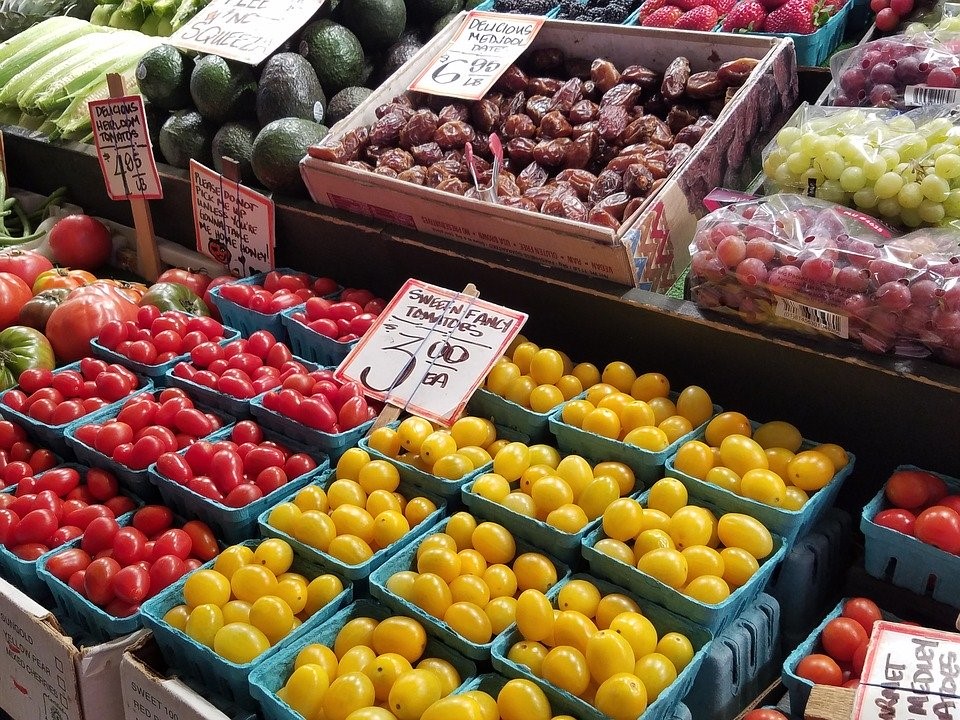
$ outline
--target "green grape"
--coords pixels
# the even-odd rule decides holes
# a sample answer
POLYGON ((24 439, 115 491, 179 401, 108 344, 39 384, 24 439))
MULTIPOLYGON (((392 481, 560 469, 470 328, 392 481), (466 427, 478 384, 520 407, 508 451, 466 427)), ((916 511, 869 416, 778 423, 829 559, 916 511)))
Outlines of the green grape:
POLYGON ((894 198, 903 186, 903 180, 899 174, 892 172, 886 172, 875 182, 874 189, 877 197, 881 199, 894 198))
POLYGON ((792 153, 785 159, 785 164, 792 174, 799 175, 810 167, 809 159, 798 153, 792 153))
POLYGON ((956 146, 960 145, 960 127, 952 127, 947 133, 946 137, 944 142, 951 145, 956 146))
POLYGON ((900 115, 888 121, 888 127, 900 133, 911 133, 915 131, 916 127, 912 119, 906 116, 900 115))
POLYGON ((866 186, 866 178, 863 168, 852 166, 845 169, 840 176, 839 182, 844 191, 854 193, 866 186))
POLYGON ((824 200, 840 204, 844 204, 847 197, 840 184, 837 180, 828 178, 817 188, 816 196, 824 200))
POLYGON ((772 176, 778 167, 784 163, 788 156, 788 154, 782 148, 776 148, 766 158, 763 163, 763 167, 764 171, 768 176, 772 176))
POLYGON ((872 188, 865 187, 855 192, 853 196, 853 201, 857 206, 859 208, 867 210, 875 208, 877 204, 878 200, 872 188))
POLYGON ((922 191, 923 197, 935 203, 941 203, 948 197, 950 190, 949 182, 938 175, 928 175, 920 182, 920 187, 922 191))
POLYGON ((960 154, 950 151, 953 149, 946 145, 941 147, 949 151, 937 157, 934 165, 934 169, 937 175, 948 180, 960 177, 960 154))
POLYGON ((816 168, 810 168, 800 175, 800 186, 805 189, 809 185, 809 181, 813 180, 818 187, 824 183, 826 179, 822 172, 816 168))
POLYGON ((781 187, 790 187, 796 185, 796 180, 794 175, 790 171, 786 165, 780 165, 776 170, 772 178, 775 183, 781 187))
POLYGON ((837 145, 837 150, 843 158, 849 162, 856 162, 860 163, 866 160, 867 153, 861 141, 852 136, 847 136, 840 139, 837 145))
POLYGON ((846 166, 846 164, 842 156, 837 151, 829 151, 815 158, 815 166, 818 166, 825 176, 827 178, 831 180, 838 180, 846 166))
POLYGON ((790 154, 797 153, 809 158, 804 151, 802 142, 798 139, 789 145, 788 152, 790 154))
POLYGON ((903 179, 904 183, 908 183, 917 181, 917 165, 910 163, 902 162, 892 171, 896 173, 903 179))
POLYGON ((901 140, 899 152, 902 160, 913 160, 921 157, 928 151, 928 143, 920 134, 912 133, 904 136, 901 140))
POLYGON ((935 160, 945 154, 955 152, 955 148, 952 146, 943 142, 938 142, 927 155, 935 160))
POLYGON ((939 142, 943 140, 953 125, 950 120, 944 117, 932 119, 919 128, 919 132, 928 139, 928 142, 939 142))
POLYGON ((837 143, 837 137, 824 135, 822 136, 817 136, 814 142, 814 157, 820 157, 827 153, 835 150, 837 143))
POLYGON ((960 217, 960 190, 953 190, 943 204, 946 215, 953 217, 960 217))
POLYGON ((923 195, 920 184, 916 182, 909 182, 903 185, 896 196, 896 198, 902 208, 914 209, 919 207, 923 199, 923 195))
POLYGON ((940 222, 944 219, 946 212, 942 203, 924 199, 917 210, 919 216, 925 223, 936 224, 940 222))
POLYGON ((809 157, 813 157, 815 154, 816 143, 818 136, 811 133, 806 133, 801 136, 800 141, 803 154, 809 157))
POLYGON ((796 127, 784 127, 777 135, 777 143, 781 148, 788 149, 796 141, 800 139, 801 133, 800 129, 796 127))
POLYGON ((899 153, 895 150, 891 148, 885 148, 880 150, 880 155, 886 162, 887 171, 893 170, 901 161, 899 153))
POLYGON ((901 211, 901 207, 895 198, 886 198, 878 200, 876 208, 880 215, 887 217, 895 217, 899 215, 901 211))
POLYGON ((880 176, 887 172, 887 163, 885 159, 879 156, 866 161, 863 165, 863 168, 866 179, 871 182, 875 182, 880 176))
POLYGON ((903 208, 900 213, 900 219, 902 223, 908 227, 915 228, 920 226, 923 222, 919 214, 918 210, 910 208, 903 208))

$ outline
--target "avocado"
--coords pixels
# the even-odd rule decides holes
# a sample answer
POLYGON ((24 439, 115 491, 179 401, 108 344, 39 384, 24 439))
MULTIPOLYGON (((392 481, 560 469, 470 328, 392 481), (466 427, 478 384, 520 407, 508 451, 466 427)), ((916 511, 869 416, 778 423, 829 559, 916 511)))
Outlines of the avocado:
POLYGON ((381 78, 385 80, 398 70, 418 52, 422 46, 415 37, 411 37, 402 42, 399 42, 389 48, 385 55, 381 68, 381 78))
POLYGON ((145 100, 159 108, 167 110, 176 110, 186 108, 190 103, 190 74, 185 56, 176 47, 164 44, 151 49, 140 59, 136 71, 136 76, 139 89, 145 100))
POLYGON ((248 66, 232 62, 215 55, 206 55, 198 58, 190 78, 190 94, 194 104, 205 120, 217 125, 241 117, 248 108, 252 107, 256 85, 252 72, 248 66))
POLYGON ((223 169, 222 157, 226 156, 238 162, 241 179, 245 182, 250 182, 253 178, 251 159, 253 151, 253 144, 257 134, 257 127, 252 122, 228 122, 222 126, 213 137, 212 144, 213 168, 222 175, 223 169))
POLYGON ((304 189, 299 167, 300 160, 304 157, 309 146, 319 143, 328 132, 327 126, 299 118, 286 118, 272 121, 260 131, 253 143, 252 162, 253 171, 259 182, 269 189, 288 194, 302 194, 304 189))
POLYGON ((432 35, 438 35, 447 25, 455 20, 459 14, 460 10, 454 10, 437 20, 432 27, 431 31, 432 35))
POLYGON ((404 0, 341 0, 338 6, 334 17, 356 35, 367 53, 373 53, 388 47, 398 40, 404 29, 407 15, 404 0))
POLYGON ((145 101, 144 104, 144 112, 151 144, 156 148, 159 144, 159 132, 164 123, 169 116, 168 112, 159 108, 155 105, 145 101))
POLYGON ((305 27, 302 33, 299 53, 307 59, 314 69, 325 93, 330 96, 349 86, 361 84, 364 71, 364 55, 361 43, 349 29, 328 19, 323 19, 314 22, 305 27))
POLYGON ((201 115, 196 110, 182 110, 172 114, 163 125, 159 134, 159 147, 168 164, 185 170, 189 165, 189 160, 192 158, 205 165, 211 165, 211 133, 201 115))
POLYGON ((348 87, 338 93, 331 100, 327 108, 326 121, 331 126, 346 117, 368 97, 372 94, 372 90, 364 87, 348 87))
POLYGON ((459 0, 408 0, 408 12, 419 22, 426 24, 431 24, 441 17, 455 10, 458 6, 459 0))
POLYGON ((262 126, 282 117, 295 117, 322 122, 324 116, 326 101, 321 85, 313 68, 303 56, 295 53, 281 53, 271 57, 267 62, 260 76, 256 97, 256 112, 258 123, 262 126))

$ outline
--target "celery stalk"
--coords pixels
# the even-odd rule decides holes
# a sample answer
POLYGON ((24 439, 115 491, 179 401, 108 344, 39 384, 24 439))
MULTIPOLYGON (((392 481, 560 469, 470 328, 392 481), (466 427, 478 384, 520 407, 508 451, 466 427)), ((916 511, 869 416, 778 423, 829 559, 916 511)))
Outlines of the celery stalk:
POLYGON ((55 49, 75 39, 103 30, 83 21, 67 17, 63 18, 53 18, 37 25, 0 46, 0 87, 11 80, 14 76, 45 57, 55 49), (22 46, 12 47, 14 42, 32 33, 36 29, 48 30, 32 36, 29 42, 22 46), (61 27, 60 19, 70 21, 61 27))

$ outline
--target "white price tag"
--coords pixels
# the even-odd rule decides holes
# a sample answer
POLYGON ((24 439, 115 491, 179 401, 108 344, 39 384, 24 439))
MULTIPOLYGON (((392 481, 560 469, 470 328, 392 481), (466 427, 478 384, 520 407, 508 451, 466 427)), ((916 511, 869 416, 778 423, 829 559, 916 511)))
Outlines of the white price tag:
POLYGON ((409 279, 338 368, 336 375, 340 381, 354 381, 363 385, 367 395, 447 426, 455 421, 496 360, 504 353, 527 319, 526 314, 453 291, 409 279))
POLYGON ((485 96, 497 80, 530 45, 544 23, 543 18, 506 14, 472 11, 467 16, 451 41, 426 67, 408 89, 413 91, 472 100, 477 100, 485 96))
POLYGON ((259 64, 315 14, 323 4, 323 0, 214 0, 169 38, 169 42, 178 48, 211 54, 253 65, 259 64))
POLYGON ((138 95, 134 95, 88 102, 95 144, 108 195, 112 200, 161 199, 163 194, 146 122, 142 97, 138 95))
POLYGON ((194 214, 197 250, 229 268, 233 273, 242 277, 275 268, 274 252, 275 242, 275 207, 271 199, 223 176, 191 159, 189 168, 194 214))
POLYGON ((935 720, 960 720, 960 635, 909 625, 883 621, 875 624, 854 705, 854 720, 904 720, 910 718, 931 718, 935 720))

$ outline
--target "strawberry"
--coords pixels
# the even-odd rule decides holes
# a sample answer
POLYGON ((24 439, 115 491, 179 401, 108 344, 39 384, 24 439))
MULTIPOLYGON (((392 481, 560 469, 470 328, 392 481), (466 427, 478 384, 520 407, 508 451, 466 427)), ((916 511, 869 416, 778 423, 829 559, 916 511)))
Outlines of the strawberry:
POLYGON ((773 10, 781 6, 787 2, 787 0, 759 0, 760 4, 762 4, 766 9, 768 13, 773 10))
POLYGON ((822 3, 817 0, 789 0, 784 5, 769 13, 765 22, 765 32, 780 33, 811 34, 824 24, 831 13, 824 11, 822 3))
POLYGON ((641 6, 638 15, 637 24, 641 24, 647 17, 667 4, 667 0, 646 0, 641 6))
POLYGON ((703 31, 709 31, 716 25, 719 17, 716 9, 709 5, 701 5, 683 14, 679 20, 675 23, 674 28, 681 29, 703 31))
POLYGON ((672 4, 673 4, 685 12, 695 9, 695 8, 709 3, 704 0, 672 0, 672 4))
POLYGON ((677 22, 682 17, 683 13, 679 8, 672 5, 666 5, 648 16, 642 21, 641 25, 647 27, 673 28, 677 22))
POLYGON ((763 6, 755 0, 747 0, 743 2, 738 2, 729 12, 723 23, 722 28, 723 32, 734 32, 738 31, 755 32, 764 30, 767 14, 763 6))
POLYGON ((712 0, 708 3, 717 9, 719 15, 722 17, 728 14, 736 4, 736 0, 712 0))

